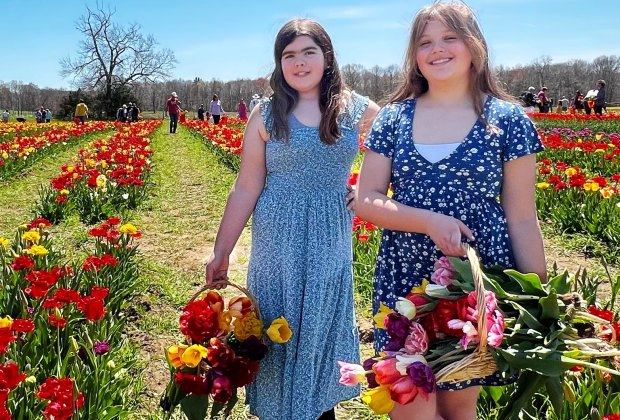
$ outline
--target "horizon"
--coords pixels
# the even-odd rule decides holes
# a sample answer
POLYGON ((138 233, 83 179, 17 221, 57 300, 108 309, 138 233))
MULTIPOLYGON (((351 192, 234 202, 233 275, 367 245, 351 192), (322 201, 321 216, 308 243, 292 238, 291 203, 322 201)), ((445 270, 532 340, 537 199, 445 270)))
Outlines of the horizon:
MULTIPOLYGON (((116 8, 113 21, 122 26, 135 22, 140 23, 142 36, 153 35, 159 44, 157 48, 170 48, 178 61, 168 80, 192 80, 197 77, 208 81, 214 79, 224 81, 268 77, 273 68, 273 40, 281 25, 292 17, 307 17, 316 19, 324 26, 332 39, 340 66, 360 63, 364 68, 400 66, 406 49, 411 21, 417 10, 430 1, 387 0, 381 4, 367 0, 341 1, 336 4, 323 0, 316 0, 311 5, 297 0, 260 5, 243 0, 234 10, 224 7, 213 8, 194 1, 177 2, 174 7, 160 0, 137 0, 120 6, 117 2, 104 3, 103 8, 116 8)), ((472 0, 468 3, 475 11, 488 44, 492 67, 526 65, 543 56, 550 56, 554 64, 580 59, 591 61, 600 55, 618 55, 620 51, 616 44, 620 37, 617 16, 620 12, 620 5, 611 0, 597 1, 596 8, 575 0, 472 0), (595 26, 588 26, 585 22, 596 22, 595 26)), ((5 34, 20 33, 19 42, 4 42, 4 63, 11 63, 0 68, 0 82, 8 83, 12 81, 35 84, 40 88, 75 90, 70 80, 60 77, 60 60, 68 56, 75 57, 79 43, 84 37, 75 27, 75 23, 86 11, 85 4, 94 9, 98 0, 86 0, 77 7, 75 2, 42 3, 31 0, 4 0, 2 10, 5 34), (49 33, 40 29, 48 26, 54 20, 54 30, 49 33)))

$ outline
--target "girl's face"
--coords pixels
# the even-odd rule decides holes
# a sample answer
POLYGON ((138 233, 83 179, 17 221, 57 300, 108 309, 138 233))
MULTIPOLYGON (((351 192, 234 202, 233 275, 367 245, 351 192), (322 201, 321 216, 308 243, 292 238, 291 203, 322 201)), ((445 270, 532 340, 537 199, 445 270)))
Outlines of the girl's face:
POLYGON ((438 82, 452 81, 459 80, 468 81, 472 62, 472 56, 465 42, 457 34, 442 23, 436 20, 432 20, 427 23, 421 36, 418 41, 416 56, 417 66, 424 77, 431 83, 438 82))
POLYGON ((308 36, 302 35, 297 37, 288 45, 283 50, 281 58, 281 65, 284 78, 289 85, 299 93, 318 93, 320 84, 325 68, 325 59, 322 51, 318 45, 308 36))

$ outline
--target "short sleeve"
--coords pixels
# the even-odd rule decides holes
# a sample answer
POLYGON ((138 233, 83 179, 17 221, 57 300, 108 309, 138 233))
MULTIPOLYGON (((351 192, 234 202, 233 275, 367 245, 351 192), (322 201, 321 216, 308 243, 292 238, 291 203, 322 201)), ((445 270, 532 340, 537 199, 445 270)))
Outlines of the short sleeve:
POLYGON ((516 159, 523 156, 540 152, 544 150, 540 137, 533 123, 520 107, 515 105, 512 112, 509 117, 510 119, 507 125, 507 131, 502 155, 504 162, 516 159))
POLYGON ((374 121, 371 129, 364 141, 364 146, 373 151, 391 159, 394 155, 395 141, 396 122, 398 111, 393 104, 389 104, 381 109, 374 121))
POLYGON ((349 113, 351 120, 351 124, 354 128, 361 119, 369 104, 369 99, 367 96, 363 96, 355 92, 351 92, 351 104, 350 108, 349 113))
POLYGON ((265 127, 268 133, 272 135, 273 128, 272 105, 270 98, 262 98, 258 104, 260 113, 265 127))

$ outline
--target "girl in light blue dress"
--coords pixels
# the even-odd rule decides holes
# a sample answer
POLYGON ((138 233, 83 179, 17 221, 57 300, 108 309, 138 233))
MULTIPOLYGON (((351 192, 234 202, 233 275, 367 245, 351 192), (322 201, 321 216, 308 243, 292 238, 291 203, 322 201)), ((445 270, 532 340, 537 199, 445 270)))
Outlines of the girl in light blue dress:
POLYGON ((353 304, 352 249, 352 212, 346 207, 353 197, 347 189, 348 178, 352 163, 358 152, 358 135, 369 127, 379 107, 368 99, 346 89, 341 77, 330 38, 317 22, 306 19, 296 19, 286 23, 275 38, 275 69, 271 77, 272 97, 263 100, 252 110, 245 133, 240 171, 229 197, 206 273, 208 284, 226 279, 230 253, 252 214, 252 248, 248 272, 248 287, 257 298, 266 326, 277 317, 286 316, 294 335, 287 344, 271 344, 254 382, 246 388, 250 412, 266 420, 301 420, 334 419, 334 406, 359 394, 359 389, 340 385, 338 360, 359 361, 359 346, 353 304))

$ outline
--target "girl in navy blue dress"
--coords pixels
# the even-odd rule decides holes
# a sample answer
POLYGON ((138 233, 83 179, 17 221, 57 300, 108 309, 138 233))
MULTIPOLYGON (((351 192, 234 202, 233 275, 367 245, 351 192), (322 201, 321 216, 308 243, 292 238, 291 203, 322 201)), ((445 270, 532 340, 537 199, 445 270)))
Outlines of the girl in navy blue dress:
MULTIPOLYGON (((533 124, 518 105, 497 85, 489 67, 487 46, 472 10, 461 3, 436 3, 421 10, 414 19, 404 68, 404 80, 377 117, 365 142, 368 148, 359 177, 357 212, 359 216, 384 228, 375 274, 373 309, 376 314, 381 302, 393 308, 398 298, 406 295, 432 273, 434 262, 441 256, 463 256, 462 240, 473 240, 484 265, 499 264, 546 277, 546 265, 534 198, 535 174, 535 153, 543 149, 533 124), (393 197, 386 196, 390 182, 393 188, 393 197)), ((475 420, 479 385, 499 384, 499 378, 491 377, 442 387, 427 400, 418 397, 408 405, 396 405, 390 414, 392 419, 418 419, 475 420)), ((376 329, 375 348, 379 352, 386 344, 385 330, 376 329)))

